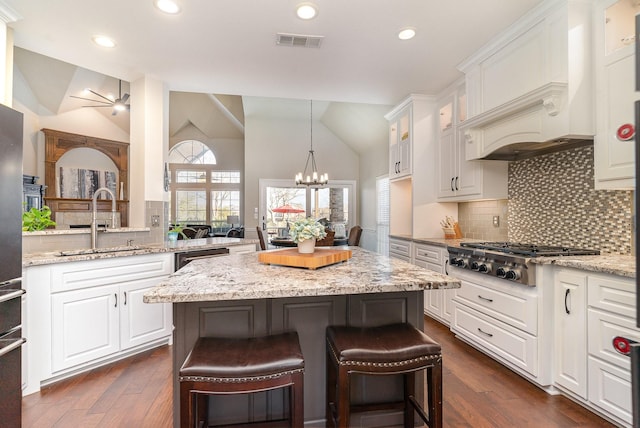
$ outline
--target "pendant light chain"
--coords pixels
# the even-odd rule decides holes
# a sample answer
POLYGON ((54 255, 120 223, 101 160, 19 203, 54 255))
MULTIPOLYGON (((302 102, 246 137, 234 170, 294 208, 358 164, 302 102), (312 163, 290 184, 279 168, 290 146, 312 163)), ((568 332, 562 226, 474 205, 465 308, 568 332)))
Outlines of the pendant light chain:
POLYGON ((328 183, 328 173, 318 175, 313 146, 313 102, 311 99, 310 104, 310 150, 305 165, 304 172, 296 174, 295 179, 296 185, 304 185, 308 186, 317 185, 323 185, 328 183), (312 175, 307 175, 307 169, 311 159, 312 175))

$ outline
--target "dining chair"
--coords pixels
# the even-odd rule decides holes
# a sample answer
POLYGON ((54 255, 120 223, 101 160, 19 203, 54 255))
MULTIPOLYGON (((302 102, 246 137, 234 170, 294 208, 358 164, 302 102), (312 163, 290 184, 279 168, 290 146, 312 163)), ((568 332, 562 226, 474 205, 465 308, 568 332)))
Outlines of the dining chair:
POLYGON ((348 245, 351 246, 358 246, 361 236, 362 232, 362 228, 358 225, 356 225, 351 228, 349 232, 348 239, 348 245))
POLYGON ((327 234, 325 238, 316 241, 316 247, 321 246, 333 246, 334 242, 335 234, 335 232, 330 230, 325 232, 327 233, 327 234))
POLYGON ((266 243, 263 231, 260 226, 257 226, 256 228, 260 244, 261 251, 262 250, 266 250, 266 243))

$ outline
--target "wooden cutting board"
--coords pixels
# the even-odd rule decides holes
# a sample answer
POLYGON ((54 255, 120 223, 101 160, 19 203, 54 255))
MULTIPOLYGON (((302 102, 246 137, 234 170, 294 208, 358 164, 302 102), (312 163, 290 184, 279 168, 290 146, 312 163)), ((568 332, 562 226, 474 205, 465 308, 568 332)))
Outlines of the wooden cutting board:
POLYGON ((258 252, 258 261, 265 264, 273 264, 294 267, 313 269, 345 261, 352 257, 352 251, 347 249, 320 248, 316 248, 314 253, 310 254, 299 254, 297 248, 286 248, 288 249, 258 252))

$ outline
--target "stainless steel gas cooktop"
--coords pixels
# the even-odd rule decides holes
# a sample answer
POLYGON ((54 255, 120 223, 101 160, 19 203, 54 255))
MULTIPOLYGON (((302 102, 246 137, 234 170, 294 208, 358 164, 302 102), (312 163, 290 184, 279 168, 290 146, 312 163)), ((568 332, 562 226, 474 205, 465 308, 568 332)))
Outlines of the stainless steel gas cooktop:
POLYGON ((535 270, 532 266, 531 259, 538 257, 576 256, 583 255, 599 255, 598 250, 529 244, 509 242, 466 242, 460 244, 460 247, 448 247, 450 265, 458 268, 467 269, 478 273, 513 281, 521 284, 535 286, 535 270))

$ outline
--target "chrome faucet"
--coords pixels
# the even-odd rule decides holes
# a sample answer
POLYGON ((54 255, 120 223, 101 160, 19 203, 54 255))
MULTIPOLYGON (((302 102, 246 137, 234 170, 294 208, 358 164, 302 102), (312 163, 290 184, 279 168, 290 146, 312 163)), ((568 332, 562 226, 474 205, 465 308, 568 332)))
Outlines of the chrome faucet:
POLYGON ((116 221, 116 199, 114 193, 108 188, 103 187, 96 190, 93 196, 92 203, 92 211, 91 234, 91 249, 95 251, 97 244, 97 199, 100 193, 105 192, 111 197, 112 205, 112 227, 115 227, 116 221))

